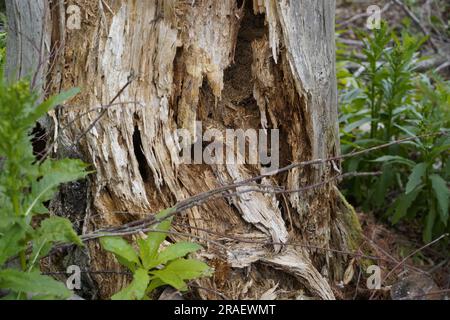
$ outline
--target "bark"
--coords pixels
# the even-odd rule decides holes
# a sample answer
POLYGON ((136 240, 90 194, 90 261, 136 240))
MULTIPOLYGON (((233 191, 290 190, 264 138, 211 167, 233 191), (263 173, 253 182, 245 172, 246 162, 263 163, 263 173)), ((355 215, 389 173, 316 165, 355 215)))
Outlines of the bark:
MULTIPOLYGON (((334 0, 261 0, 247 1, 182 0, 122 1, 105 0, 31 1, 7 0, 10 29, 8 56, 10 75, 18 77, 31 67, 38 71, 39 86, 48 94, 74 87, 83 89, 78 96, 52 114, 57 156, 79 156, 92 164, 97 173, 89 179, 88 207, 80 213, 84 216, 83 232, 140 218, 168 207, 195 194, 260 174, 262 167, 254 165, 186 165, 177 163, 175 151, 178 146, 177 128, 185 128, 195 137, 196 131, 195 120, 201 120, 205 129, 280 129, 280 164, 332 157, 339 153, 334 42, 334 0), (81 7, 81 30, 67 28, 67 8, 70 4, 81 7), (96 122, 100 107, 108 104, 130 79, 134 79, 117 100, 121 103, 108 108, 104 116, 96 122), (33 51, 33 44, 39 44, 40 52, 33 51), (44 57, 45 63, 38 63, 38 57, 44 57), (73 122, 66 131, 60 129, 73 122)), ((357 223, 333 184, 309 192, 276 196, 254 193, 239 195, 230 200, 217 199, 188 212, 177 220, 195 228, 203 228, 217 233, 256 240, 271 240, 278 243, 303 242, 307 247, 239 243, 190 228, 177 229, 221 242, 228 248, 227 252, 206 241, 201 257, 216 268, 215 277, 201 281, 202 286, 219 290, 231 298, 256 298, 278 284, 280 298, 294 298, 303 294, 324 299, 334 299, 332 286, 341 279, 346 257, 310 247, 349 250, 355 237, 351 231, 357 223)), ((287 174, 265 179, 264 183, 295 189, 325 180, 337 174, 338 164, 332 166, 327 164, 293 170, 287 174)), ((91 270, 119 270, 116 260, 102 251, 96 242, 89 245, 91 270)), ((100 297, 107 298, 127 283, 127 277, 95 276, 100 289, 100 297)), ((203 298, 218 298, 210 292, 198 291, 203 298)))

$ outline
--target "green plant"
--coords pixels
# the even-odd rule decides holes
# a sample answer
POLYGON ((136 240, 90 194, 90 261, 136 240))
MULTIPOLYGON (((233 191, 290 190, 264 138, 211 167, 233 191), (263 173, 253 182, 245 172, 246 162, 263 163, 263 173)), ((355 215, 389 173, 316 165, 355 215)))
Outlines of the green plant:
POLYGON ((432 240, 433 235, 445 233, 450 221, 449 212, 449 205, 450 193, 447 183, 450 178, 450 138, 449 134, 450 120, 450 82, 446 82, 434 75, 433 84, 427 76, 422 76, 417 83, 415 112, 406 119, 403 126, 396 125, 407 137, 422 136, 432 133, 436 134, 417 139, 405 145, 406 153, 409 157, 398 156, 394 159, 386 161, 400 163, 408 168, 408 175, 404 189, 404 193, 399 196, 387 214, 392 217, 392 222, 397 223, 403 218, 415 218, 419 212, 424 220, 424 241, 428 242, 432 240), (438 135, 439 132, 447 133, 444 135, 438 135))
POLYGON ((51 98, 40 104, 36 103, 38 96, 30 92, 29 84, 23 80, 13 84, 7 84, 0 73, 0 217, 0 288, 8 290, 7 299, 29 299, 67 298, 72 294, 63 284, 47 276, 41 275, 39 269, 39 260, 48 254, 55 243, 73 243, 82 245, 69 220, 53 216, 48 216, 49 212, 44 204, 53 197, 60 184, 84 178, 88 174, 84 162, 69 159, 57 160, 48 159, 39 163, 33 153, 30 133, 37 120, 52 108, 76 94, 76 89, 51 98))
POLYGON ((383 149, 365 156, 352 158, 343 165, 346 172, 363 171, 382 171, 382 176, 374 178, 354 178, 347 183, 348 195, 358 204, 362 204, 365 209, 373 209, 383 212, 394 224, 403 219, 423 221, 423 240, 429 242, 433 236, 445 233, 449 228, 448 202, 450 195, 448 185, 450 165, 449 160, 450 141, 448 135, 450 131, 449 107, 450 103, 450 84, 435 75, 428 76, 417 73, 415 69, 419 60, 419 48, 426 39, 414 37, 404 31, 400 38, 385 25, 371 36, 363 35, 364 48, 362 58, 355 60, 364 70, 363 76, 349 81, 347 75, 346 85, 341 96, 342 113, 340 118, 343 153, 348 153, 365 148, 404 138, 418 137, 414 140, 383 149))
POLYGON ((193 259, 186 259, 185 256, 201 249, 200 245, 189 242, 179 242, 170 245, 162 251, 159 250, 162 243, 167 238, 167 231, 171 228, 172 217, 169 217, 172 211, 169 209, 160 213, 156 218, 161 221, 152 231, 148 233, 147 238, 137 240, 138 251, 123 238, 117 237, 105 237, 100 240, 102 247, 106 250, 113 253, 116 258, 120 263, 128 268, 133 274, 133 279, 131 284, 113 296, 112 300, 136 300, 149 299, 152 293, 155 289, 165 285, 169 285, 178 290, 183 291, 187 290, 187 286, 186 281, 196 279, 205 276, 211 275, 212 270, 203 262, 193 259))

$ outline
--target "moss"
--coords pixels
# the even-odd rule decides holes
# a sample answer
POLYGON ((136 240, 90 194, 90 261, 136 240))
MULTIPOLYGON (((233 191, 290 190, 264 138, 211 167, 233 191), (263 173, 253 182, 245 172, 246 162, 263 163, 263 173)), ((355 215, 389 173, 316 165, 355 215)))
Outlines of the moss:
MULTIPOLYGON (((363 231, 357 214, 353 206, 347 201, 345 197, 340 191, 336 189, 338 196, 339 214, 341 214, 346 228, 347 234, 346 243, 349 251, 357 251, 361 249, 362 238, 363 231)), ((369 266, 374 264, 374 261, 365 258, 359 260, 360 266, 365 270, 369 266)))
MULTIPOLYGON (((335 211, 335 217, 331 232, 332 242, 335 249, 344 251, 345 252, 356 252, 360 249, 360 245, 362 241, 362 228, 355 210, 352 205, 348 203, 343 194, 336 187, 334 187, 336 204, 335 211)), ((335 260, 332 264, 333 277, 337 282, 342 281, 344 274, 350 260, 354 258, 354 255, 340 254, 335 256, 335 260)))
POLYGON ((354 250, 358 249, 362 239, 362 228, 359 219, 355 210, 353 206, 347 201, 345 197, 340 191, 336 189, 338 196, 338 200, 339 214, 342 215, 343 221, 346 227, 346 230, 348 235, 347 239, 348 249, 354 250))

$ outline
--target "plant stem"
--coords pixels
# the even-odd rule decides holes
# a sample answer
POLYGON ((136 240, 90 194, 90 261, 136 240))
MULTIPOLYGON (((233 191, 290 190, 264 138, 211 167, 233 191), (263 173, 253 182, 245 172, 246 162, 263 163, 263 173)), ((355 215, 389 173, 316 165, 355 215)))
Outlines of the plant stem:
POLYGON ((20 255, 20 262, 22 270, 25 271, 27 270, 27 264, 25 250, 22 250, 19 255, 20 255))
MULTIPOLYGON (((18 188, 11 188, 13 189, 11 195, 13 206, 14 212, 17 217, 21 217, 21 210, 18 195, 19 190, 16 189, 18 188)), ((22 250, 19 254, 20 259, 20 263, 22 270, 22 271, 26 271, 27 267, 26 254, 25 250, 22 250)), ((12 171, 14 178, 15 176, 18 180, 18 170, 16 166, 12 165, 11 171, 12 171)))

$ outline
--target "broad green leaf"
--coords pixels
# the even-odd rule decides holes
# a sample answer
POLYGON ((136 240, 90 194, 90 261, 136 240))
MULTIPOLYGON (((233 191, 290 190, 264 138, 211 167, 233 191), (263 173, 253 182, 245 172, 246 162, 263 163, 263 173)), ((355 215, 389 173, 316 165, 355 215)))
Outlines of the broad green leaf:
POLYGON ((44 203, 38 202, 37 202, 33 208, 32 212, 35 214, 40 215, 46 214, 50 214, 50 212, 47 207, 45 207, 44 203))
POLYGON ((423 242, 428 243, 432 241, 433 231, 434 225, 435 227, 436 215, 436 209, 434 205, 432 204, 429 209, 429 212, 425 220, 425 225, 423 233, 423 242))
POLYGON ((203 276, 208 276, 212 275, 212 269, 205 263, 199 260, 191 259, 178 259, 168 264, 165 269, 177 273, 182 279, 187 280, 191 280, 203 276))
POLYGON ((406 194, 408 194, 412 192, 416 187, 422 183, 422 179, 425 175, 428 167, 428 163, 418 163, 414 168, 409 178, 408 182, 406 186, 406 194))
POLYGON ((433 148, 429 156, 429 159, 433 160, 438 157, 443 153, 448 152, 449 149, 450 151, 450 144, 445 144, 447 145, 440 146, 433 148))
POLYGON ((346 132, 351 132, 355 129, 358 128, 367 123, 369 123, 373 120, 370 118, 365 118, 351 123, 344 128, 343 131, 346 132))
POLYGON ((70 99, 81 91, 77 88, 73 88, 69 90, 49 98, 35 108, 28 117, 27 120, 29 123, 33 123, 46 114, 50 110, 56 106, 62 104, 66 101, 70 99))
POLYGON ((154 290, 162 286, 166 285, 166 283, 159 278, 155 278, 151 280, 149 285, 146 290, 147 295, 148 294, 151 294, 154 290))
POLYGON ((407 211, 415 200, 423 188, 423 185, 419 186, 415 190, 408 194, 404 194, 399 197, 396 201, 394 205, 395 207, 395 213, 392 219, 392 223, 395 224, 397 223, 403 218, 407 215, 407 211))
POLYGON ((16 224, 17 224, 23 227, 23 228, 27 228, 29 226, 27 226, 24 218, 22 217, 13 216, 11 212, 7 212, 6 215, 0 215, 0 235, 7 230, 11 228, 16 224))
POLYGON ((151 256, 150 255, 151 247, 147 239, 138 239, 137 242, 139 249, 139 254, 142 264, 142 266, 147 270, 151 269, 151 265, 155 265, 155 257, 151 256))
POLYGON ((447 226, 449 218, 449 202, 450 192, 446 182, 443 178, 438 175, 430 175, 430 179, 432 183, 432 187, 438 201, 439 211, 442 223, 447 226))
POLYGON ((168 247, 158 255, 156 265, 151 267, 155 267, 161 264, 165 264, 170 261, 180 258, 184 257, 188 254, 200 250, 202 247, 199 245, 194 243, 186 242, 180 242, 171 245, 168 247))
POLYGON ((168 284, 179 290, 186 290, 186 284, 183 282, 186 280, 192 280, 203 276, 207 276, 211 275, 211 270, 208 265, 203 262, 198 260, 188 259, 177 259, 168 264, 164 269, 151 272, 152 274, 168 284))
POLYGON ((169 271, 165 269, 161 269, 163 270, 156 271, 153 273, 155 277, 165 284, 169 285, 176 289, 181 291, 185 291, 187 290, 187 286, 185 282, 177 273, 169 271))
MULTIPOLYGON (((113 253, 116 257, 122 263, 119 259, 123 259, 127 262, 132 263, 139 265, 140 263, 139 258, 133 247, 125 240, 119 237, 104 237, 100 239, 101 246, 106 250, 113 253)), ((125 265, 128 267, 130 265, 125 265)))
MULTIPOLYGON (((397 125, 399 124, 394 124, 394 126, 395 126, 404 132, 410 137, 417 137, 417 134, 416 134, 412 132, 407 128, 403 126, 397 125)), ((418 140, 417 138, 417 142, 418 141, 420 145, 422 145, 419 138, 418 140)))
MULTIPOLYGON (((162 232, 149 232, 147 237, 148 238, 144 240, 139 242, 140 255, 144 265, 144 267, 149 268, 149 265, 156 259, 158 251, 162 242, 166 239, 168 233, 162 232)), ((155 230, 162 231, 168 231, 171 226, 172 218, 166 220, 155 226, 155 230)))
POLYGON ((18 224, 14 223, 9 228, 5 230, 1 230, 0 239, 0 266, 4 264, 8 259, 16 255, 26 247, 25 243, 23 242, 26 234, 26 229, 22 226, 18 224))
POLYGON ((377 181, 371 198, 372 198, 373 204, 375 207, 381 207, 385 201, 387 191, 393 179, 393 174, 392 166, 388 165, 384 165, 383 168, 383 172, 381 176, 379 177, 377 181))
POLYGON ((36 272, 31 272, 29 273, 11 269, 0 270, 0 288, 7 289, 17 292, 21 292, 39 295, 45 295, 60 299, 68 299, 72 294, 64 285, 63 283, 57 281, 50 277, 42 275, 36 272))
POLYGON ((61 160, 48 160, 43 163, 40 168, 43 176, 40 180, 32 184, 32 188, 31 192, 32 198, 25 213, 25 216, 29 215, 37 204, 50 200, 53 196, 60 184, 75 181, 83 178, 90 173, 86 171, 87 165, 80 160, 68 159, 61 160))
POLYGON ((144 298, 147 288, 149 284, 150 278, 146 270, 142 269, 138 269, 134 274, 131 284, 110 298, 113 300, 141 300, 144 298))
POLYGON ((131 272, 135 272, 138 266, 135 262, 131 262, 127 260, 122 257, 115 255, 117 256, 115 256, 118 262, 122 265, 128 268, 131 272))
MULTIPOLYGON (((156 258, 159 248, 161 244, 167 237, 167 233, 163 232, 152 232, 154 231, 148 233, 147 239, 138 242, 140 251, 140 256, 143 262, 144 267, 147 268, 156 258)), ((173 218, 168 216, 174 212, 175 208, 171 208, 164 210, 154 217, 159 220, 166 219, 156 225, 153 230, 163 231, 167 231, 170 229, 173 218), (164 218, 168 217, 167 219, 164 218)))
POLYGON ((348 172, 357 172, 358 170, 358 166, 359 166, 361 162, 361 158, 352 158, 354 159, 349 159, 348 164, 348 172))
POLYGON ((73 229, 72 224, 68 219, 60 217, 50 217, 50 218, 43 220, 39 228, 35 230, 33 237, 33 247, 32 262, 34 263, 38 259, 48 254, 54 243, 73 243, 83 247, 83 244, 81 240, 73 229))
POLYGON ((156 215, 155 218, 159 220, 161 220, 167 217, 175 212, 176 208, 172 207, 164 210, 163 210, 156 215))
POLYGON ((389 156, 383 156, 372 161, 375 162, 385 162, 398 163, 407 165, 411 167, 413 167, 417 164, 413 161, 400 156, 393 156, 387 155, 389 156))

